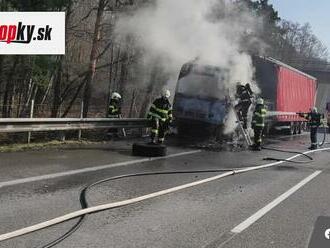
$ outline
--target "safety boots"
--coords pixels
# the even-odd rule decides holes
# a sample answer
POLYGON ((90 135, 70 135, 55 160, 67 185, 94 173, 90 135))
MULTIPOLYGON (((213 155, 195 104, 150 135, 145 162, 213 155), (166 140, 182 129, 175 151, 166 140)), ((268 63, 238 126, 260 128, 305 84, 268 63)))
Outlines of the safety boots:
POLYGON ((317 145, 313 144, 307 149, 314 150, 316 150, 318 148, 317 145))

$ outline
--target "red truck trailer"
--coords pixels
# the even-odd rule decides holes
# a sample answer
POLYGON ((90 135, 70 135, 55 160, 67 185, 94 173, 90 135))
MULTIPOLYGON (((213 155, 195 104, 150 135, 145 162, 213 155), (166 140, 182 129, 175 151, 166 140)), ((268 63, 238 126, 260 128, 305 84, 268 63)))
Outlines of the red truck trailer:
POLYGON ((285 129, 287 133, 293 134, 300 133, 304 126, 304 120, 294 113, 301 112, 309 112, 311 108, 315 105, 317 85, 316 78, 315 78, 292 67, 274 59, 265 57, 257 57, 257 56, 253 58, 253 63, 255 67, 255 79, 261 91, 261 95, 265 100, 268 108, 267 131, 271 129, 281 130, 285 129))

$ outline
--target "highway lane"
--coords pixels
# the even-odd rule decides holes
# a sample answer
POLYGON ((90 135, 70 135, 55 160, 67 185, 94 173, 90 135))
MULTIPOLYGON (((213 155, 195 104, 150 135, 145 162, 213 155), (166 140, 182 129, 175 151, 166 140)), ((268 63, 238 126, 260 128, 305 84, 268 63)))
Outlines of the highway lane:
MULTIPOLYGON (((276 212, 284 206, 290 203, 291 215, 285 214, 284 216, 295 216, 296 209, 302 207, 301 199, 307 199, 312 206, 309 211, 314 214, 306 216, 302 232, 309 233, 314 221, 321 211, 323 205, 329 201, 327 185, 329 153, 313 154, 317 161, 307 165, 287 165, 241 175, 237 175, 129 206, 90 215, 79 231, 57 247, 218 247, 222 245, 226 247, 265 247, 262 240, 253 238, 273 230, 290 230, 294 227, 281 223, 278 216, 267 222, 269 228, 261 228, 251 231, 276 212), (227 244, 222 243, 230 236, 230 230, 283 193, 317 170, 322 170, 321 174, 303 187, 241 234, 237 235, 227 244), (317 202, 311 191, 305 192, 310 184, 316 190, 320 184, 323 198, 317 197, 317 202), (304 196, 294 200, 299 193, 304 196), (252 238, 240 238, 246 235, 252 238)), ((79 209, 79 190, 86 184, 106 177, 123 173, 211 168, 230 168, 267 163, 261 159, 266 156, 283 156, 284 154, 267 151, 256 153, 247 151, 243 152, 204 152, 162 160, 112 167, 106 169, 5 187, 1 189, 0 208, 1 233, 32 224, 79 209)), ((194 175, 149 176, 141 178, 127 179, 101 185, 92 190, 88 196, 90 203, 94 205, 121 200, 180 185, 216 175, 217 173, 194 175)), ((31 172, 33 176, 67 171, 78 168, 86 168, 112 162, 114 157, 122 159, 122 154, 114 149, 99 149, 88 149, 90 160, 79 159, 79 153, 85 153, 87 149, 62 151, 55 151, 62 159, 53 164, 59 164, 56 170, 52 169, 39 172, 37 165, 31 172), (102 161, 98 164, 98 156, 102 161), (62 162, 65 166, 61 167, 62 162)), ((1 243, 0 247, 38 247, 67 230, 76 221, 71 221, 51 228, 1 243)), ((285 138, 271 141, 271 146, 283 146, 302 150, 308 141, 305 135, 292 140, 285 138)), ((38 152, 28 152, 35 164, 48 166, 44 153, 54 154, 54 150, 38 152)), ((281 233, 277 239, 282 240, 281 235, 294 245, 308 242, 308 234, 303 237, 281 233)), ((1 154, 2 157, 11 156, 11 164, 18 171, 29 164, 29 159, 26 159, 25 164, 15 163, 13 154, 1 154)), ((273 247, 289 247, 286 242, 279 243, 270 236, 265 239, 265 244, 273 244, 273 247)), ((178 153, 188 150, 174 147, 171 152, 178 153)), ((11 179, 12 175, 2 174, 3 178, 11 179)), ((24 157, 24 153, 20 153, 16 159, 24 157)), ((129 151, 129 144, 126 145, 125 151, 129 151)), ((130 160, 135 159, 126 154, 130 160)), ((80 157, 85 158, 86 154, 80 157)))
POLYGON ((323 172, 318 177, 293 195, 253 225, 244 232, 232 238, 229 242, 217 247, 223 247, 227 248, 232 247, 242 248, 249 247, 259 248, 266 247, 286 247, 290 248, 303 247, 308 247, 309 239, 313 230, 314 224, 318 216, 330 216, 330 211, 329 207, 330 201, 329 192, 330 188, 329 184, 330 176, 329 171, 323 172))

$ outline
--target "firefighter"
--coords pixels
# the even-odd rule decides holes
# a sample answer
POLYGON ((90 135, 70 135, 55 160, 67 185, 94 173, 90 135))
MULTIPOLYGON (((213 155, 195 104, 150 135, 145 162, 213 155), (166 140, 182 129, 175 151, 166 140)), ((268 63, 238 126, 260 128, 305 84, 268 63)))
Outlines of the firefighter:
POLYGON ((110 102, 109 105, 108 114, 108 118, 119 118, 121 114, 121 98, 122 98, 120 94, 116 92, 113 92, 111 96, 110 102))
MULTIPOLYGON (((120 94, 116 92, 113 92, 111 96, 107 116, 109 118, 120 118, 121 116, 121 100, 122 98, 120 94)), ((118 136, 118 129, 116 128, 112 128, 108 130, 108 135, 111 136, 118 136)))
POLYGON ((312 150, 318 149, 316 148, 318 147, 317 134, 318 128, 321 124, 322 114, 318 113, 318 111, 316 107, 313 107, 309 113, 298 113, 299 116, 304 118, 307 119, 310 127, 310 132, 311 146, 308 148, 312 150))
POLYGON ((169 124, 171 123, 173 118, 172 113, 172 107, 169 101, 170 94, 169 90, 165 89, 162 93, 161 97, 157 98, 153 103, 150 108, 147 118, 152 121, 151 137, 151 141, 152 145, 157 143, 156 137, 158 134, 158 141, 159 145, 164 143, 166 133, 169 128, 169 124))
POLYGON ((261 149, 262 138, 263 130, 265 126, 265 122, 266 110, 264 105, 264 101, 262 98, 258 98, 256 102, 256 106, 253 114, 252 123, 252 127, 254 131, 254 144, 253 149, 256 150, 260 151, 261 149))
POLYGON ((327 119, 328 131, 330 134, 330 102, 328 102, 326 106, 327 114, 327 118, 326 116, 327 119))
POLYGON ((235 109, 238 115, 239 120, 243 122, 243 128, 246 129, 247 129, 247 118, 248 112, 252 102, 253 92, 251 89, 250 84, 242 85, 241 81, 240 83, 239 81, 236 86, 236 98, 237 96, 239 102, 238 103, 235 107, 235 109))

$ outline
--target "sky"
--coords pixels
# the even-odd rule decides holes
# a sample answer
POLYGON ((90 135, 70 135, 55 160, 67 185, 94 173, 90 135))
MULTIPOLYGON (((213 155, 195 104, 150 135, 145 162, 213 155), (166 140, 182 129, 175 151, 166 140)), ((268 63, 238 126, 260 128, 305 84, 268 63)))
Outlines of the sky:
POLYGON ((330 50, 330 0, 271 0, 269 1, 279 13, 280 18, 303 24, 309 22, 314 33, 319 39, 328 49, 329 52, 330 50))

